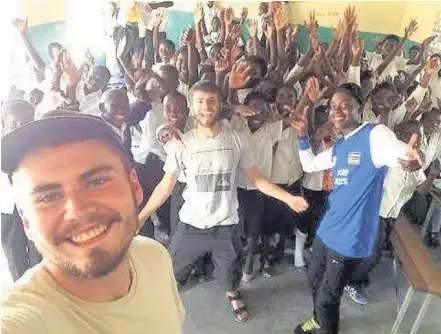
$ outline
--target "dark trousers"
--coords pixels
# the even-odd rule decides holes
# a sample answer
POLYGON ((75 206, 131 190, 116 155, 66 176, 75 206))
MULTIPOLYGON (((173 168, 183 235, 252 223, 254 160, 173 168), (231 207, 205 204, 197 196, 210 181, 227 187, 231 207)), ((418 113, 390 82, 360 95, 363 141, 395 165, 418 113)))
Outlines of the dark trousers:
POLYGON ((298 214, 297 223, 297 227, 302 233, 310 235, 314 235, 318 226, 318 223, 323 215, 326 209, 326 204, 328 193, 323 191, 314 191, 303 187, 302 191, 304 197, 309 204, 309 208, 305 212, 298 214))
POLYGON ((349 284, 358 285, 366 285, 369 281, 369 274, 375 267, 379 262, 381 258, 382 249, 386 247, 394 224, 396 219, 390 218, 384 218, 380 217, 380 219, 377 236, 373 251, 371 256, 360 261, 360 263, 354 268, 349 281, 348 282, 349 284))
MULTIPOLYGON (((274 233, 279 233, 282 238, 288 237, 292 237, 293 228, 297 222, 297 214, 293 211, 284 203, 274 198, 270 197, 266 197, 265 201, 264 228, 264 232, 266 235, 270 235, 274 233)), ((284 190, 295 196, 300 196, 301 191, 300 180, 290 185, 277 184, 284 190)))
POLYGON ((348 258, 333 251, 326 247, 322 241, 317 237, 314 242, 313 246, 314 254, 308 269, 308 279, 312 292, 314 308, 314 316, 316 320, 327 334, 334 334, 338 333, 339 323, 339 312, 340 302, 346 283, 351 279, 353 270, 364 260, 361 259, 348 258))
POLYGON ((173 237, 177 227, 179 219, 179 212, 184 202, 183 195, 182 195, 186 185, 186 183, 184 183, 177 181, 171 195, 170 204, 170 237, 173 237))
POLYGON ((29 241, 24 231, 22 222, 17 212, 15 210, 14 214, 1 214, 1 238, 2 246, 6 259, 7 257, 8 264, 12 279, 15 281, 19 279, 24 273, 28 269, 39 263, 41 260, 41 256, 35 248, 33 242, 29 241))
POLYGON ((215 268, 215 275, 222 289, 226 291, 236 291, 240 284, 242 265, 242 249, 238 229, 238 225, 218 226, 207 229, 200 229, 184 223, 179 222, 176 230, 169 247, 169 251, 172 259, 174 273, 177 280, 180 281, 187 276, 193 265, 198 259, 208 253, 211 253, 211 257, 215 268))

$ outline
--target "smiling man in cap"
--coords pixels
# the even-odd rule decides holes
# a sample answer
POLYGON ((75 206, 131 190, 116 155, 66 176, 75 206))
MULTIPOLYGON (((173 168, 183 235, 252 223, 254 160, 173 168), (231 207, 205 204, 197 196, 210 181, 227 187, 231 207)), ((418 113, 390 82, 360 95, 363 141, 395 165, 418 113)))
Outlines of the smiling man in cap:
POLYGON ((138 217, 138 206, 142 201, 143 193, 130 159, 113 129, 102 120, 91 116, 67 112, 61 112, 50 117, 29 123, 6 135, 2 140, 2 171, 9 175, 26 233, 43 257, 42 263, 31 269, 2 296, 2 333, 140 333, 144 332, 161 333, 180 333, 185 314, 177 291, 170 259, 166 250, 156 242, 136 235, 139 228, 138 217))

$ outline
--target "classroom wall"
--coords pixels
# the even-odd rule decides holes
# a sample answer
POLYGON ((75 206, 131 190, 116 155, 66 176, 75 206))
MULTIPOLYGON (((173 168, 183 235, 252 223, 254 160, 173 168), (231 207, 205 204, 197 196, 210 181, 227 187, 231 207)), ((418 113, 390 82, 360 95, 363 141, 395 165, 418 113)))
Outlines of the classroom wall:
MULTIPOLYGON (((410 2, 401 1, 395 2, 346 2, 332 1, 328 2, 322 1, 293 1, 288 4, 288 15, 291 22, 302 25, 304 20, 308 17, 310 12, 315 11, 320 27, 318 31, 319 37, 325 41, 331 41, 331 27, 335 27, 343 16, 345 8, 349 5, 355 5, 358 16, 358 29, 365 42, 366 49, 372 51, 376 42, 387 34, 392 33, 403 36, 405 26, 414 18, 418 19, 419 28, 412 38, 413 42, 406 43, 406 49, 416 42, 421 42, 431 34, 436 19, 441 13, 441 2, 416 1, 410 2)), ((28 17, 29 23, 29 33, 37 48, 46 61, 47 55, 46 47, 49 42, 54 41, 65 43, 66 37, 66 23, 69 5, 67 1, 40 1, 34 2, 22 1, 23 15, 28 17)), ((169 19, 167 32, 170 39, 177 42, 181 31, 193 24, 193 13, 196 1, 192 0, 176 1, 173 10, 168 11, 169 19)), ((237 1, 225 1, 217 4, 222 7, 231 6, 234 10, 237 18, 240 14, 242 7, 247 5, 250 19, 257 18, 259 2, 237 1)), ((302 50, 306 49, 308 40, 306 30, 301 26, 299 30, 300 38, 300 46, 302 50)), ((245 28, 244 37, 248 35, 245 28)))

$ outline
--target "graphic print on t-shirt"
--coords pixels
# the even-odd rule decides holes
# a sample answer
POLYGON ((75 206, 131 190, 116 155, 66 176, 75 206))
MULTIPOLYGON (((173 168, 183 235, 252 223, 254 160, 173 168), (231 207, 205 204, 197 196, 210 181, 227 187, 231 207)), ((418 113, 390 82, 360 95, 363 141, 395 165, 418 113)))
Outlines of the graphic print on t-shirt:
POLYGON ((200 151, 192 153, 191 158, 194 164, 197 168, 195 175, 196 186, 199 192, 209 192, 213 193, 231 190, 231 177, 234 160, 234 153, 232 149, 222 149, 220 150, 200 151))

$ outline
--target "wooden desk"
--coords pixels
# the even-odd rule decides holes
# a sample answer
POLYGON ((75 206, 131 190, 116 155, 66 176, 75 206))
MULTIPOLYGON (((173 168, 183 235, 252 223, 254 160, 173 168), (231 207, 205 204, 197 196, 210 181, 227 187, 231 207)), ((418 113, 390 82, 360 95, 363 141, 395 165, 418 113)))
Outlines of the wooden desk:
POLYGON ((424 239, 427 233, 427 230, 436 207, 441 207, 441 191, 436 188, 433 187, 429 192, 432 198, 424 223, 421 229, 420 238, 424 239))

